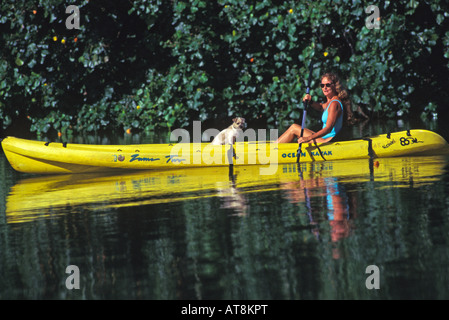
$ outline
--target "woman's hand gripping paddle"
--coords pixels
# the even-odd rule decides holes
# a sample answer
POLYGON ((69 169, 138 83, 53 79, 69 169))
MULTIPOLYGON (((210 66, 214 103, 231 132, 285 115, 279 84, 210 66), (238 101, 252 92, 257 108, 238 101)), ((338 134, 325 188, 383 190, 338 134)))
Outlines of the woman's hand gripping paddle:
MULTIPOLYGON (((303 106, 304 108, 302 121, 301 128, 301 132, 300 137, 303 137, 304 130, 306 123, 306 117, 308 106, 308 100, 304 100, 306 101, 303 101, 303 106)), ((313 69, 313 65, 311 61, 309 69, 309 71, 308 86, 307 84, 306 94, 309 94, 310 90, 311 81, 313 69)), ((298 147, 297 154, 297 159, 296 163, 300 164, 299 163, 301 154, 302 142, 300 142, 298 147)))

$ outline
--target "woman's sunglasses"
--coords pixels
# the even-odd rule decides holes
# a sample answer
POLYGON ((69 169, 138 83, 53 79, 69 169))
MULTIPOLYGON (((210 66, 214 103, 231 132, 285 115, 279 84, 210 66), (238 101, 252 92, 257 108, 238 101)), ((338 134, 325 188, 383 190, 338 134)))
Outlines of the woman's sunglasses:
POLYGON ((328 83, 324 84, 322 83, 320 84, 321 88, 328 87, 326 88, 330 88, 332 85, 332 83, 328 83))

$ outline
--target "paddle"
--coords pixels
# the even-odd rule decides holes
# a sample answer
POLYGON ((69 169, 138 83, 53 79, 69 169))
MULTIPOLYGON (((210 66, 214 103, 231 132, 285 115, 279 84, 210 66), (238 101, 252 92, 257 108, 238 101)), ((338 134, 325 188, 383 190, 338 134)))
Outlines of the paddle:
MULTIPOLYGON (((300 138, 303 137, 304 130, 306 123, 306 117, 308 106, 308 101, 306 100, 307 101, 303 101, 303 106, 304 108, 302 121, 301 128, 300 138)), ((313 64, 311 61, 309 69, 309 74, 308 83, 307 85, 306 94, 309 94, 312 76, 313 68, 313 64)), ((302 142, 300 142, 298 147, 297 154, 297 159, 296 163, 299 163, 301 154, 302 142)))

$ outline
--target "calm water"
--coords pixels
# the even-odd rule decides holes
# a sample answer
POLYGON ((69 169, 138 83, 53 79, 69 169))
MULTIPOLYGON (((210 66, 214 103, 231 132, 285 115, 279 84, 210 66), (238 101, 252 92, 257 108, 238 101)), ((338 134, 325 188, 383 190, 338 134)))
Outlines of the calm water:
MULTIPOLYGON (((14 172, 0 152, 0 299, 239 299, 449 299, 449 159, 444 157, 425 157, 381 159, 375 164, 367 160, 302 165, 300 175, 295 165, 281 165, 275 176, 261 176, 256 166, 237 168, 231 180, 226 169, 181 170, 166 172, 142 172, 119 176, 78 175, 41 178, 14 172), (80 289, 68 289, 65 282, 71 274, 65 271, 70 264, 79 267, 80 289), (379 271, 379 289, 368 289, 366 267, 376 265, 379 271)), ((354 128, 354 135, 374 134, 401 129, 401 124, 393 123, 390 127, 370 125, 354 128)), ((441 133, 434 123, 426 127, 441 133)))

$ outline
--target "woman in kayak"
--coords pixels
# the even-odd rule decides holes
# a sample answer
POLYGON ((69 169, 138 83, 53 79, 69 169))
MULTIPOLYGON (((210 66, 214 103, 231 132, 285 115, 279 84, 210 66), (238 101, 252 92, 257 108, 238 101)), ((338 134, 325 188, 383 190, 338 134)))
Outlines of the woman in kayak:
POLYGON ((337 75, 333 73, 327 73, 321 76, 321 88, 327 100, 325 103, 312 102, 311 96, 308 94, 304 95, 303 101, 308 101, 313 108, 323 113, 322 118, 323 125, 322 129, 316 132, 306 128, 304 128, 303 135, 301 138, 301 125, 293 124, 278 138, 277 143, 286 143, 293 142, 296 136, 298 139, 298 143, 305 143, 312 142, 321 143, 330 141, 341 129, 344 123, 351 123, 353 116, 351 109, 351 103, 347 91, 343 88, 337 75))

